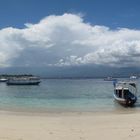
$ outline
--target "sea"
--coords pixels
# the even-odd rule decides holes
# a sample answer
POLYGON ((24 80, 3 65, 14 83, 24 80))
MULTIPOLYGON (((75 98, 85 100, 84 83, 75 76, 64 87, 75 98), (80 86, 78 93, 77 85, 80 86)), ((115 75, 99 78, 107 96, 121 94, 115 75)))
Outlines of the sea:
POLYGON ((6 83, 2 82, 0 84, 0 110, 4 110, 15 111, 15 110, 22 111, 28 111, 47 112, 51 111, 58 112, 111 112, 115 111, 140 110, 140 80, 136 80, 138 87, 138 94, 137 92, 138 100, 134 107, 125 107, 120 105, 114 101, 113 94, 114 87, 113 86, 113 82, 111 81, 105 81, 102 79, 42 79, 42 82, 37 86, 33 85, 33 86, 29 85, 25 86, 7 86, 6 83))

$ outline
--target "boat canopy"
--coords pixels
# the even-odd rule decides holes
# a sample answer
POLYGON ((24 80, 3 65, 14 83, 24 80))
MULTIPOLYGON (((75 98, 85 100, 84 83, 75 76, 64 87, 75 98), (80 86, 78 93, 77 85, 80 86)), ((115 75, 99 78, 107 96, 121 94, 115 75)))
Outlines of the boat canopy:
POLYGON ((124 87, 128 87, 129 85, 135 87, 136 89, 136 83, 134 82, 129 81, 131 82, 126 82, 120 81, 122 82, 118 82, 117 81, 116 86, 120 86, 119 85, 124 87))

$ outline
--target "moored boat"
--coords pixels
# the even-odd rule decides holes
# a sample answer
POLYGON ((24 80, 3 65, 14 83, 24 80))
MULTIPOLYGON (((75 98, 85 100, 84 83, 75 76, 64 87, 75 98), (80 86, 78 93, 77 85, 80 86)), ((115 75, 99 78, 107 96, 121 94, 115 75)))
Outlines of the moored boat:
POLYGON ((114 81, 118 79, 111 77, 107 77, 103 79, 105 80, 103 81, 114 81))
POLYGON ((115 100, 121 104, 128 106, 130 106, 134 105, 137 100, 137 95, 136 97, 137 90, 136 83, 132 81, 127 81, 129 82, 118 82, 114 83, 114 96, 115 100))
POLYGON ((138 79, 138 77, 133 75, 131 77, 130 75, 130 80, 134 80, 138 79))
POLYGON ((4 78, 0 78, 0 82, 5 82, 9 79, 4 78))
POLYGON ((8 84, 6 85, 39 85, 40 81, 41 82, 39 78, 37 77, 16 77, 8 79, 6 83, 8 84))

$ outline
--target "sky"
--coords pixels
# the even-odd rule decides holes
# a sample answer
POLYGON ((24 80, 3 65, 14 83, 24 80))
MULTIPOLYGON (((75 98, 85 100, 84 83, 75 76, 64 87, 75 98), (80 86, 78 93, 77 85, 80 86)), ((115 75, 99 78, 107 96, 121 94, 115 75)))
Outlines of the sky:
POLYGON ((62 68, 67 67, 71 68, 74 67, 84 67, 85 70, 87 66, 95 67, 93 66, 106 66, 115 68, 134 67, 140 67, 140 20, 139 16, 140 10, 140 0, 70 0, 72 1, 64 0, 0 0, 0 64, 0 68, 21 67, 58 67, 62 68))
POLYGON ((88 22, 94 24, 107 26, 111 28, 125 27, 126 28, 135 28, 139 29, 140 17, 139 19, 140 7, 140 1, 138 0, 0 0, 0 18, 1 16, 0 28, 4 28, 8 26, 16 27, 18 28, 22 28, 24 27, 24 23, 28 22, 35 23, 39 22, 41 19, 47 16, 54 15, 62 15, 65 13, 81 13, 86 16, 83 18, 88 22))

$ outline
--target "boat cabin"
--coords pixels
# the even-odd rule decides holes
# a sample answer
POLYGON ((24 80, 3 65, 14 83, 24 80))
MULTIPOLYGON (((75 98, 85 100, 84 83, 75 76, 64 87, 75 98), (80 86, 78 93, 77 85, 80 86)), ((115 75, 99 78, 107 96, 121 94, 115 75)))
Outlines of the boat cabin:
POLYGON ((129 93, 129 89, 128 88, 122 89, 124 88, 117 88, 116 90, 115 88, 115 93, 117 97, 122 98, 124 98, 124 100, 129 93))
POLYGON ((136 95, 137 89, 136 88, 136 84, 135 83, 125 82, 120 82, 122 83, 118 83, 115 88, 115 93, 118 98, 120 98, 127 99, 129 95, 130 96, 133 95, 131 94, 136 95))

